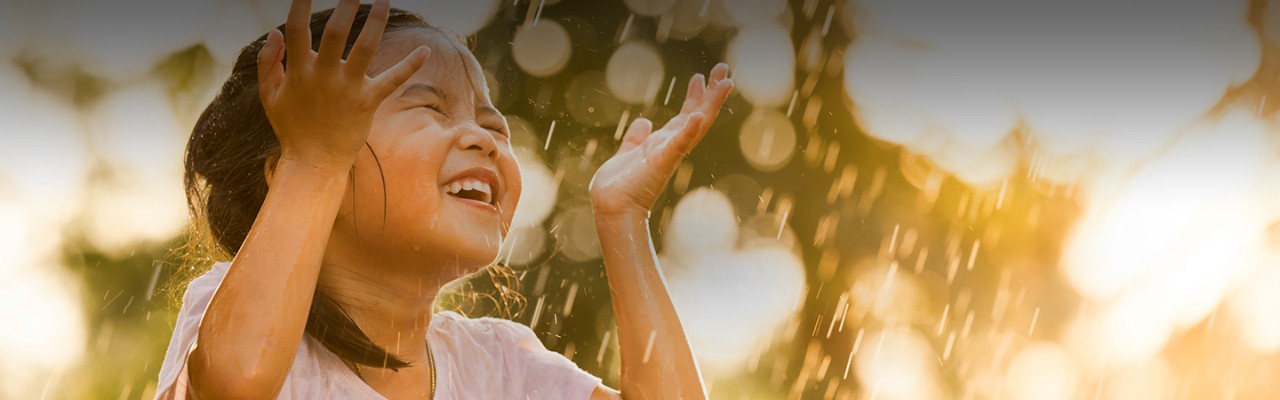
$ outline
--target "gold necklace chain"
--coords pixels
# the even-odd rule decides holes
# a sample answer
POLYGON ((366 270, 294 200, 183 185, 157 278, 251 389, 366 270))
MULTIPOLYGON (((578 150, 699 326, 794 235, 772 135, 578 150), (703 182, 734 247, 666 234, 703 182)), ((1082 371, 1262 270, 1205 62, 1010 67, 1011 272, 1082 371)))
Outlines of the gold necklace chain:
MULTIPOLYGON (((430 390, 428 400, 433 399, 436 391, 436 380, 437 372, 432 349, 428 342, 427 347, 430 370, 430 390)), ((363 382, 367 383, 367 382, 358 363, 350 362, 358 378, 363 382)))

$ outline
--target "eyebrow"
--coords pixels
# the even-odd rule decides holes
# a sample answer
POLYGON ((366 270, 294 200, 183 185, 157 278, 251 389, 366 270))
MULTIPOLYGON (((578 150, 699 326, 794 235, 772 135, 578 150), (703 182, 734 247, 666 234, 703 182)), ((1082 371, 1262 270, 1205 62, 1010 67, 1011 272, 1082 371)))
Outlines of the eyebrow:
POLYGON ((447 93, 432 85, 420 83, 415 83, 406 88, 402 93, 400 97, 402 98, 417 94, 428 94, 433 95, 439 98, 443 101, 447 102, 449 101, 449 97, 447 93))

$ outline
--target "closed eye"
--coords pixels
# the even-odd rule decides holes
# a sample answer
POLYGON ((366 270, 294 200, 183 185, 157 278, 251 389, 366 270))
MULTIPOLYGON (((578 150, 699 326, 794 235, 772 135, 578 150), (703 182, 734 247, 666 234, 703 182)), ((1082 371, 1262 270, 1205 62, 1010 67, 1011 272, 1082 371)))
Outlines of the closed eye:
POLYGON ((509 136, 509 134, 504 128, 498 127, 494 127, 490 126, 485 128, 496 133, 498 133, 504 136, 509 136))
POLYGON ((426 104, 421 107, 424 108, 429 109, 436 112, 446 116, 448 115, 439 105, 435 104, 426 104))

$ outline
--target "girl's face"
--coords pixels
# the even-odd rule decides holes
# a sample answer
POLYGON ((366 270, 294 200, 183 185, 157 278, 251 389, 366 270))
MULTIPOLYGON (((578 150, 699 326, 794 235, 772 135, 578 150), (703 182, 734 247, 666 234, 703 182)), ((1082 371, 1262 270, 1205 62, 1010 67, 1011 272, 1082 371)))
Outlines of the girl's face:
POLYGON ((370 69, 376 73, 387 69, 422 44, 433 49, 429 60, 415 75, 383 101, 375 113, 368 144, 373 151, 362 151, 356 163, 353 190, 347 197, 335 226, 335 236, 369 260, 386 260, 388 265, 403 265, 403 260, 422 260, 413 266, 445 266, 457 276, 491 264, 497 259, 499 246, 509 229, 521 190, 519 169, 511 147, 506 119, 491 104, 482 70, 472 54, 441 35, 421 28, 386 33, 370 69))

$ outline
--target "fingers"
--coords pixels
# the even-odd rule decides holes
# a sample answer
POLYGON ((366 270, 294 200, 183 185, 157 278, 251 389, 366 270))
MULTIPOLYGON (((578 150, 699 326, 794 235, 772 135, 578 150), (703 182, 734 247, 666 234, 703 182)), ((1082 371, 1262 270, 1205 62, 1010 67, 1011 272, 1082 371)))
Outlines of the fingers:
POLYGON ((690 81, 685 102, 681 109, 682 113, 700 110, 714 117, 716 111, 727 97, 728 89, 732 87, 732 81, 727 78, 729 71, 728 65, 724 63, 718 63, 713 68, 710 74, 710 82, 701 74, 696 74, 690 81), (730 86, 721 88, 727 80, 730 86), (712 92, 709 98, 707 92, 712 92), (726 90, 721 94, 719 90, 726 90))
POLYGON ((729 70, 727 63, 719 63, 714 66, 711 72, 711 84, 714 85, 723 80, 727 77, 729 70))
POLYGON ((327 23, 323 33, 317 58, 321 63, 330 64, 338 64, 341 59, 359 3, 359 0, 341 0, 327 23))
POLYGON ((379 101, 392 93, 392 92, 406 81, 421 68, 431 53, 431 48, 424 46, 420 46, 391 68, 383 72, 373 79, 379 101))
POLYGON ((687 96, 680 115, 687 115, 691 113, 701 113, 703 120, 698 123, 700 130, 697 135, 697 141, 705 134, 707 129, 717 116, 723 104, 726 100, 734 85, 732 79, 728 78, 729 69, 726 63, 719 63, 713 67, 710 76, 711 81, 709 85, 704 82, 704 76, 698 73, 691 79, 687 96))
POLYGON ((363 74, 367 71, 373 57, 380 44, 388 17, 390 5, 388 0, 375 0, 364 26, 347 60, 349 73, 356 74, 363 74))
POLYGON ((700 103, 689 111, 698 110, 706 115, 707 127, 718 115, 724 102, 726 101, 734 86, 732 79, 727 77, 729 70, 727 64, 719 63, 711 71, 711 81, 702 96, 700 103))
POLYGON ((257 64, 259 87, 262 94, 274 93, 282 81, 284 73, 281 61, 284 55, 284 48, 283 34, 277 30, 273 30, 268 33, 265 43, 258 53, 257 64))
POLYGON ((662 154, 660 164, 670 166, 674 169, 684 157, 690 153, 704 135, 705 131, 704 127, 706 119, 706 115, 701 112, 693 112, 685 122, 684 126, 680 130, 661 150, 662 154))
POLYGON ((310 30, 309 26, 311 13, 310 8, 310 0, 293 0, 286 24, 286 32, 288 40, 286 42, 286 51, 291 60, 305 60, 309 59, 311 52, 310 30))
POLYGON ((701 104, 705 90, 705 77, 700 73, 693 76, 690 80, 686 98, 682 107, 681 113, 692 111, 696 109, 701 104))
POLYGON ((634 120, 625 133, 620 146, 617 152, 623 152, 642 144, 649 136, 652 131, 652 122, 645 118, 639 118, 634 120))
POLYGON ((702 99, 701 110, 713 119, 717 114, 723 103, 726 99, 733 85, 732 80, 728 78, 729 69, 726 63, 719 63, 713 67, 710 75, 711 79, 702 99))
POLYGON ((676 137, 674 141, 678 148, 685 154, 691 152, 693 148, 702 137, 704 132, 703 125, 706 119, 706 115, 700 111, 691 114, 681 131, 676 137))
POLYGON ((731 78, 722 78, 710 88, 710 93, 704 100, 702 111, 708 114, 709 118, 713 119, 717 116, 724 103, 732 90, 734 83, 731 78))

